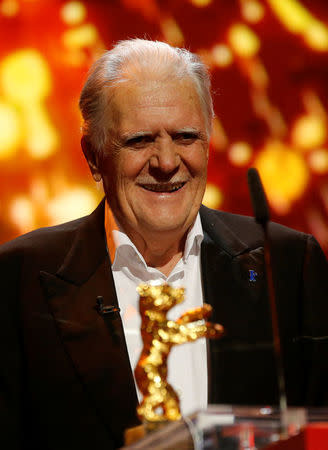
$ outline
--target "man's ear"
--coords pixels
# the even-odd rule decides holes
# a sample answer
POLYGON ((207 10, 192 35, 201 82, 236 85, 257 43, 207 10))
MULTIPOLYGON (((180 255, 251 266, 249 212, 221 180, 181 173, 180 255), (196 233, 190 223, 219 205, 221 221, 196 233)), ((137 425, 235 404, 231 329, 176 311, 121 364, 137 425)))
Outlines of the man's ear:
POLYGON ((100 182, 102 177, 99 168, 99 159, 96 152, 93 148, 92 145, 89 141, 86 136, 82 136, 81 140, 81 144, 82 150, 87 161, 93 178, 96 182, 100 182))

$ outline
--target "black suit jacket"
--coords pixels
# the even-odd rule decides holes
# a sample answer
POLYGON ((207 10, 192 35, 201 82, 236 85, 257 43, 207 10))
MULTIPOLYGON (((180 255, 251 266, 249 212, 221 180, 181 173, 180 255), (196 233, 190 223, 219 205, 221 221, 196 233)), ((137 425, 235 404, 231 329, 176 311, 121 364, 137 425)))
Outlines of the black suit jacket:
MULTIPOLYGON (((58 226, 35 231, 2 246, 0 252, 2 298, 0 304, 0 341, 1 349, 0 386, 0 441, 4 448, 58 450, 108 449, 121 446, 123 429, 137 423, 135 412, 137 400, 119 313, 107 317, 97 313, 96 296, 103 296, 105 306, 116 305, 117 301, 104 234, 104 207, 103 203, 90 216, 58 226)), ((200 208, 204 234, 201 253, 204 299, 214 307, 213 320, 225 326, 226 335, 222 340, 209 342, 209 399, 211 403, 278 404, 269 309, 266 290, 261 228, 250 218, 200 208), (256 272, 255 281, 251 281, 250 270, 256 272)), ((313 237, 270 223, 273 246, 273 262, 289 404, 327 405, 328 345, 322 337, 328 335, 328 273, 326 259, 313 237)))

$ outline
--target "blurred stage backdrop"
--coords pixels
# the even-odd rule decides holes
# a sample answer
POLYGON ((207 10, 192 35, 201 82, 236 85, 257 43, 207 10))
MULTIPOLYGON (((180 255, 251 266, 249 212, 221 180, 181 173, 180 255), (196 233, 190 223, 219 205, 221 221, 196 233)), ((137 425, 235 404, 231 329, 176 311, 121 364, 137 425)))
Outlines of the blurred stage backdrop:
POLYGON ((80 91, 91 63, 117 40, 140 37, 164 40, 173 45, 186 47, 200 55, 210 68, 212 76, 216 116, 211 147, 208 184, 205 199, 207 206, 248 215, 252 214, 247 185, 246 171, 255 165, 260 171, 269 199, 274 220, 302 231, 314 233, 328 255, 328 148, 327 125, 328 103, 328 0, 106 0, 65 1, 55 0, 0 0, 0 242, 5 241, 37 227, 60 223, 87 214, 96 206, 102 195, 93 182, 79 145, 81 120, 77 105, 80 91))

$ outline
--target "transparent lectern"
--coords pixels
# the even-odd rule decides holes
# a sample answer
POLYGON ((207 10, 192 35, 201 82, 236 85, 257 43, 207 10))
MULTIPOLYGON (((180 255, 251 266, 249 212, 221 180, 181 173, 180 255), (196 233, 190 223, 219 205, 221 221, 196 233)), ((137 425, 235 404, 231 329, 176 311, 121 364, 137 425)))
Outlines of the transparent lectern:
POLYGON ((328 450, 328 408, 315 408, 311 409, 299 408, 288 408, 288 436, 282 436, 279 410, 268 406, 258 407, 225 406, 219 405, 211 405, 205 410, 201 410, 190 416, 164 426, 156 431, 151 432, 142 439, 132 445, 123 448, 133 450, 139 449, 184 450, 211 450, 215 449, 224 450, 256 450, 260 449, 271 450, 328 450))

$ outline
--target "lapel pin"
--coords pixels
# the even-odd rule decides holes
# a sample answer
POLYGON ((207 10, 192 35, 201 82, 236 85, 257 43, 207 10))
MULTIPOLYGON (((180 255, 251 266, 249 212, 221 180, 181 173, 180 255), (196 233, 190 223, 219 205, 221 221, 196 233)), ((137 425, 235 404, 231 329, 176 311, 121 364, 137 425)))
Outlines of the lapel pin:
POLYGON ((252 282, 256 282, 257 280, 256 281, 256 276, 258 275, 256 271, 250 269, 249 272, 249 281, 252 282))

